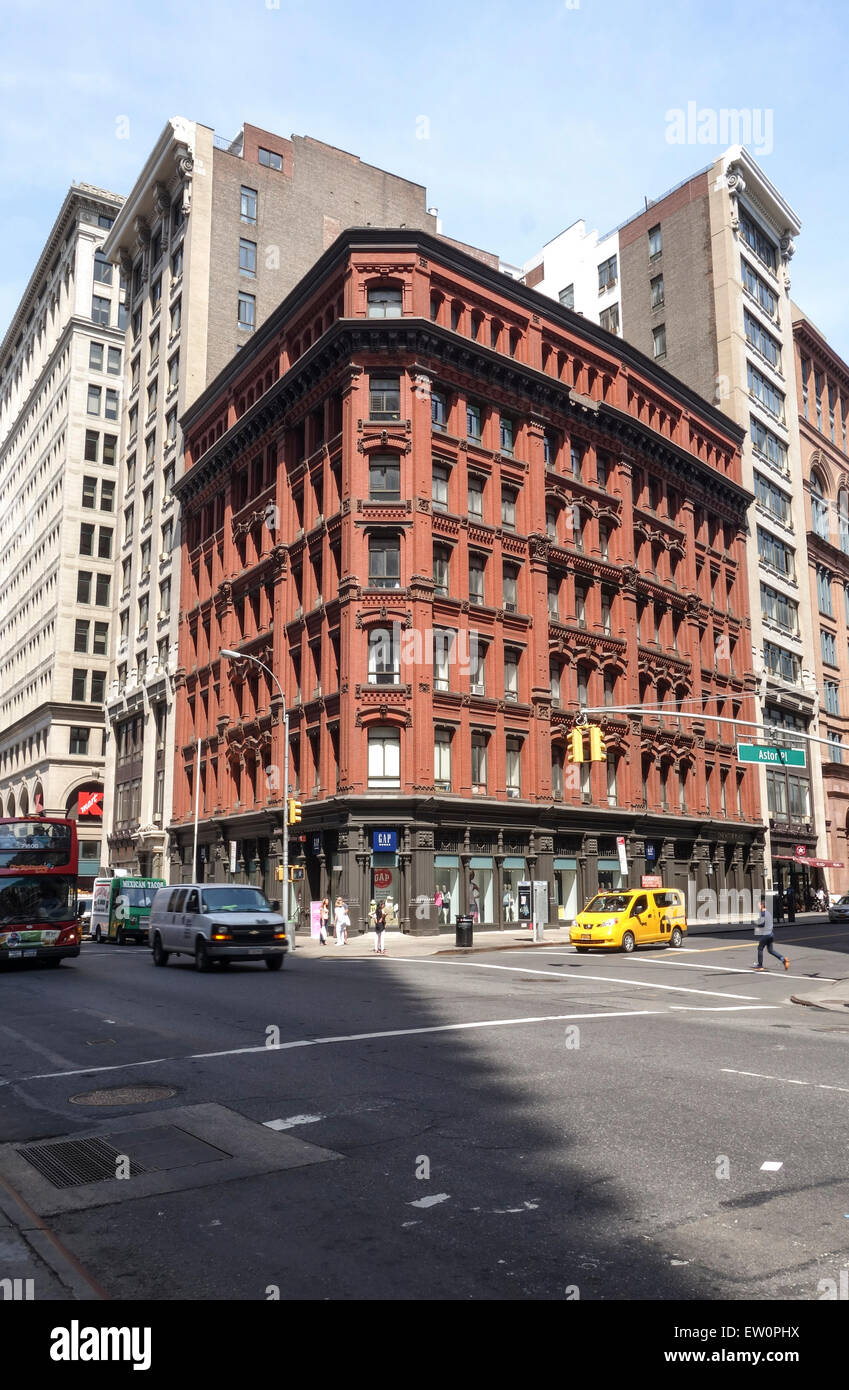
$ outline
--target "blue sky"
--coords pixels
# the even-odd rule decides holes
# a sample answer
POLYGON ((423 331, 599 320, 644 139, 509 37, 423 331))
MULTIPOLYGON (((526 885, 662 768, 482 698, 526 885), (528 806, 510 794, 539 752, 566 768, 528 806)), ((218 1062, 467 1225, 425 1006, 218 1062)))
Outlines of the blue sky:
POLYGON ((438 206, 445 232, 521 263, 577 217, 603 233, 715 157, 724 144, 672 144, 667 139, 667 112, 694 100, 699 108, 771 111, 773 149, 758 161, 803 221, 792 271, 792 294, 845 358, 849 359, 849 295, 841 258, 849 195, 845 147, 847 42, 844 5, 832 0, 774 0, 767 8, 731 0, 659 0, 651 6, 628 0, 525 0, 524 5, 437 0, 421 5, 311 0, 218 0, 125 0, 119 5, 92 0, 4 0, 4 47, 0 61, 0 334, 5 330, 72 178, 127 193, 168 116, 180 114, 233 136, 245 120, 283 134, 311 134, 427 186, 429 204, 438 206), (117 138, 127 117, 130 138, 117 138))

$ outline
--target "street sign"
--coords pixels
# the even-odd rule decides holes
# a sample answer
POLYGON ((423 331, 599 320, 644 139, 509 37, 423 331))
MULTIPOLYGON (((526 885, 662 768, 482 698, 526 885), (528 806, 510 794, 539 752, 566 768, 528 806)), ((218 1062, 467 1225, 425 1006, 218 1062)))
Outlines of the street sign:
POLYGON ((737 748, 738 761, 742 763, 752 763, 779 766, 806 767, 806 755, 805 750, 738 743, 737 748))

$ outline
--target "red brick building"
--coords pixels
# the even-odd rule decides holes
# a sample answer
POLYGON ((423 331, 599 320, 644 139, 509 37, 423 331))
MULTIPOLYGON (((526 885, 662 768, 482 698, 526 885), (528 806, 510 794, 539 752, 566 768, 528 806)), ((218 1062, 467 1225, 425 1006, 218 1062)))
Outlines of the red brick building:
POLYGON ((196 738, 201 737, 200 868, 207 878, 243 875, 275 896, 285 823, 281 708, 274 687, 257 666, 219 658, 220 648, 237 648, 268 663, 283 684, 290 713, 290 787, 303 804, 303 901, 342 892, 360 921, 372 896, 391 897, 407 930, 434 930, 434 892, 446 891, 442 920, 468 909, 483 922, 505 924, 521 878, 549 881, 552 919, 571 917, 596 886, 621 884, 616 837, 625 836, 630 883, 653 871, 681 886, 759 890, 764 848, 755 776, 735 764, 734 727, 708 717, 746 717, 751 661, 743 545, 749 494, 740 486, 740 429, 625 342, 425 232, 365 229, 345 232, 185 415, 186 475, 177 485, 184 518, 172 879, 190 879, 196 738), (566 743, 581 705, 602 708, 608 762, 569 764, 566 743), (675 700, 685 710, 709 712, 700 722, 676 719, 675 700))

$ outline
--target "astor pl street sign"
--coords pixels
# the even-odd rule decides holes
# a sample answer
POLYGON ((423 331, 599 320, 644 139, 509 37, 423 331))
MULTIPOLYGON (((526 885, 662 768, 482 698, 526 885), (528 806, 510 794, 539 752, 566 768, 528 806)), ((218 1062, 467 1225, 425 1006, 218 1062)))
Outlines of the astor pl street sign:
POLYGON ((799 767, 806 767, 806 755, 805 750, 774 747, 770 746, 738 743, 737 748, 738 761, 742 763, 750 763, 799 767))

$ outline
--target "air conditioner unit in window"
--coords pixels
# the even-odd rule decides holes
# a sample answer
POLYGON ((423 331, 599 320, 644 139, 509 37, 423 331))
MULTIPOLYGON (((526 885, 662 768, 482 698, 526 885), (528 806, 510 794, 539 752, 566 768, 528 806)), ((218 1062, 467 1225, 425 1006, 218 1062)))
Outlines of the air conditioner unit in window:
POLYGON ((520 789, 515 787, 507 787, 507 796, 514 799, 519 798, 520 794, 520 789))

